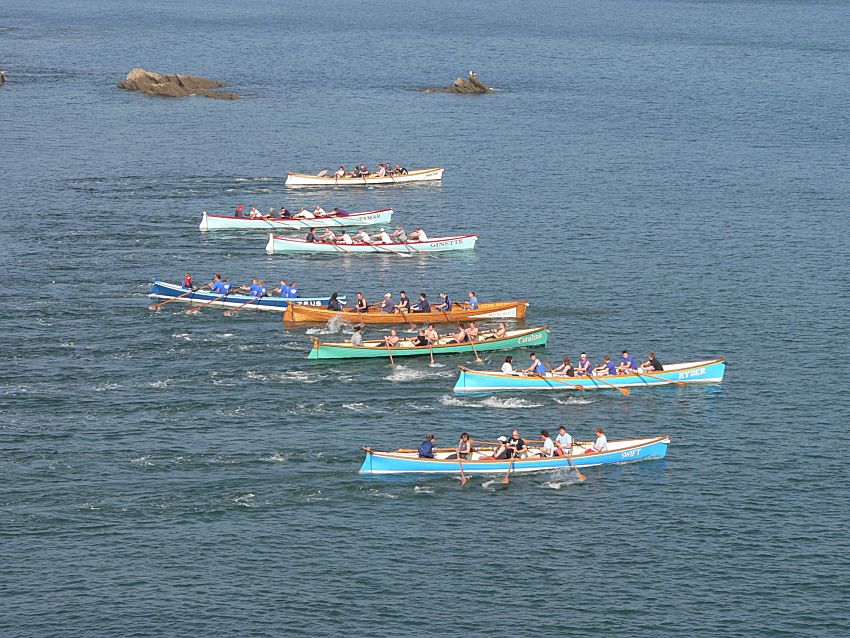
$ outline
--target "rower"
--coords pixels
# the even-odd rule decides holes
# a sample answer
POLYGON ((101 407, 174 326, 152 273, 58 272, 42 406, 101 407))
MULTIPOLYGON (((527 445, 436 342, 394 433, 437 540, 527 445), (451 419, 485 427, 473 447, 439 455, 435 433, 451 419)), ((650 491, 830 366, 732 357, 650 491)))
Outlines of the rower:
POLYGON ((457 445, 456 450, 456 458, 461 459, 467 459, 472 451, 472 445, 469 434, 467 432, 463 432, 457 445))
POLYGON ((469 298, 468 305, 468 310, 478 310, 479 306, 477 298, 473 290, 468 293, 469 298))
POLYGON ((508 458, 508 450, 507 446, 508 440, 507 436, 502 435, 497 438, 497 447, 493 449, 493 453, 490 455, 482 458, 489 460, 502 460, 508 458))
POLYGON ((232 284, 227 280, 229 279, 224 278, 221 283, 220 292, 222 294, 229 294, 232 288, 232 284))
POLYGON ((592 363, 588 358, 586 353, 582 352, 580 355, 580 358, 575 370, 577 376, 589 376, 591 371, 592 363))
POLYGON ((260 212, 255 206, 251 206, 249 213, 249 218, 255 219, 260 218, 262 218, 262 214, 260 212))
POLYGON ((507 454, 508 458, 520 456, 526 448, 525 441, 521 438, 518 430, 514 429, 512 432, 511 437, 508 441, 507 446, 508 447, 507 454))
POLYGON ((325 216, 326 215, 326 211, 318 204, 317 204, 314 209, 313 214, 317 217, 325 216))
POLYGON ((243 215, 244 209, 244 205, 240 203, 235 208, 235 217, 241 218, 243 215))
POLYGON ((420 329, 418 335, 413 340, 413 345, 416 347, 426 346, 429 345, 429 341, 427 337, 424 329, 420 329))
POLYGON ((529 367, 521 371, 524 374, 529 374, 529 373, 541 376, 545 376, 546 371, 545 364, 541 360, 537 358, 536 354, 532 352, 530 356, 531 363, 529 367))
POLYGON ((249 288, 249 295, 255 297, 262 297, 266 296, 267 292, 266 288, 263 284, 262 280, 258 279, 253 279, 250 287, 249 288))
POLYGON ((368 233, 364 229, 360 229, 354 236, 354 241, 360 243, 367 244, 371 243, 371 239, 368 233))
POLYGON ((353 240, 348 231, 345 229, 336 242, 348 245, 353 244, 353 240))
POLYGON ((451 302, 448 294, 444 292, 440 292, 439 295, 441 301, 434 305, 434 310, 447 311, 451 310, 451 302))
POLYGON ((496 339, 500 339, 505 337, 507 333, 506 327, 504 323, 500 322, 497 327, 495 331, 485 337, 485 340, 496 339))
POLYGON ((555 442, 555 454, 561 456, 569 456, 572 450, 573 440, 566 427, 562 425, 559 428, 559 433, 556 437, 555 442))
POLYGON ((462 343, 470 340, 469 339, 466 330, 463 325, 464 324, 458 323, 458 332, 447 335, 450 337, 447 341, 447 343, 462 343))
POLYGON ((311 212, 306 209, 307 208, 302 207, 298 212, 293 215, 293 218, 300 219, 314 219, 315 215, 311 212))
POLYGON ((420 227, 416 227, 415 231, 411 232, 409 236, 409 241, 417 241, 422 242, 427 241, 428 238, 424 230, 420 227))
POLYGON ((503 374, 510 375, 514 374, 512 363, 513 358, 510 355, 505 358, 505 362, 502 364, 501 371, 503 374))
POLYGON ((331 243, 335 243, 336 239, 337 239, 336 235, 330 228, 326 228, 324 232, 320 235, 315 238, 321 242, 331 243))
POLYGON ((395 329, 391 329, 390 335, 385 336, 384 339, 385 345, 389 347, 395 347, 398 343, 400 339, 399 338, 395 329))
POLYGON ((405 168, 400 166, 401 165, 396 165, 394 172, 398 175, 407 175, 409 171, 405 168))
POLYGON ((395 312, 396 305, 394 301, 392 300, 392 296, 390 292, 385 294, 384 299, 382 303, 380 312, 390 314, 395 312))
POLYGON ((345 169, 343 165, 340 165, 336 172, 335 170, 334 177, 337 178, 344 178, 346 173, 345 169))
POLYGON ((373 240, 378 241, 384 244, 391 244, 392 240, 391 238, 384 228, 381 228, 379 232, 375 234, 372 238, 373 240))
POLYGON ((297 298, 298 296, 298 290, 296 282, 293 280, 291 283, 288 295, 286 296, 289 298, 297 298))
POLYGON ((358 346, 362 346, 363 342, 362 331, 362 325, 354 326, 354 331, 352 335, 350 340, 352 344, 358 346))
POLYGON ((311 243, 317 242, 317 238, 315 232, 315 228, 310 228, 307 235, 306 234, 305 240, 306 242, 311 243))
POLYGON ((539 432, 543 440, 542 451, 542 455, 546 457, 553 457, 555 454, 555 445, 549 434, 548 429, 543 429, 539 432))
POLYGON ((436 437, 432 434, 428 434, 420 445, 417 451, 419 458, 434 458, 434 449, 436 441, 436 437))
POLYGON ((190 273, 188 272, 184 274, 183 283, 183 288, 193 289, 193 279, 190 273))
POLYGON ((338 299, 338 293, 334 292, 330 297, 327 304, 327 309, 333 311, 338 312, 343 310, 343 307, 341 303, 338 299))
POLYGON ((648 352, 648 360, 642 363, 640 371, 647 372, 659 372, 664 370, 662 363, 656 358, 654 352, 648 352))
POLYGON ((378 177, 385 177, 386 175, 386 170, 385 166, 382 162, 380 165, 379 163, 379 168, 377 174, 378 177))
POLYGON ((466 329, 467 340, 474 342, 479 340, 479 330, 475 322, 471 321, 466 329))
POLYGON ((637 366, 632 358, 625 349, 622 353, 621 363, 616 368, 618 374, 632 374, 637 371, 637 366))
POLYGON ((596 439, 590 448, 585 451, 585 454, 606 452, 608 449, 607 438, 602 428, 600 427, 595 428, 596 439))
POLYGON ((568 356, 564 356, 561 364, 554 368, 551 372, 559 375, 564 376, 575 377, 575 369, 572 365, 568 356))
POLYGON ((426 293, 420 293, 418 301, 410 308, 415 313, 425 312, 426 313, 431 312, 431 307, 426 297, 426 293))
POLYGON ((335 216, 341 217, 345 217, 349 215, 348 211, 345 210, 337 207, 335 207, 332 212, 332 215, 335 216))
POLYGON ((362 292, 356 292, 356 301, 355 312, 362 313, 368 313, 368 303, 364 296, 363 296, 362 292))
POLYGON ((615 376, 617 373, 617 367, 611 359, 610 355, 606 354, 603 358, 603 362, 597 365, 593 370, 593 376, 615 376))
POLYGON ((275 288, 273 292, 278 292, 280 297, 284 298, 288 297, 288 295, 290 288, 285 280, 281 279, 279 287, 275 288))
POLYGON ((284 207, 281 207, 279 214, 280 219, 287 219, 292 217, 292 215, 290 211, 284 207))
POLYGON ((329 170, 327 167, 323 169, 317 174, 317 177, 324 177, 328 175, 329 170))
POLYGON ((220 274, 215 274, 214 279, 210 285, 212 293, 224 294, 222 287, 222 278, 220 274))
POLYGON ((439 336, 435 328, 433 323, 429 323, 426 328, 425 333, 426 338, 427 338, 429 343, 434 344, 439 340, 439 336))
POLYGON ((392 238, 401 243, 407 242, 408 238, 406 233, 404 229, 401 225, 397 225, 396 229, 391 235, 392 238))
POLYGON ((400 290, 400 299, 397 305, 397 311, 403 313, 410 312, 410 300, 404 290, 400 290))

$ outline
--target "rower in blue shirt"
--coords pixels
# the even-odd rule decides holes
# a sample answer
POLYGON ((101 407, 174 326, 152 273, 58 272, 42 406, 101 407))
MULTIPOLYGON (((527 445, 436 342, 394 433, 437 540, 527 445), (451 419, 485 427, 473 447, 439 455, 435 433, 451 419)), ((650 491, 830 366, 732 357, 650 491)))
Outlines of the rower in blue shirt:
POLYGON ((445 311, 451 310, 451 302, 448 294, 444 292, 440 292, 439 294, 441 301, 433 306, 434 310, 445 311))
POLYGON ((289 294, 290 288, 288 284, 287 284, 285 280, 281 280, 279 287, 274 289, 274 291, 279 293, 279 296, 283 298, 288 297, 288 292, 289 294))
POLYGON ((226 279, 223 279, 221 283, 220 290, 219 289, 220 294, 229 294, 232 288, 232 284, 226 279))
POLYGON ((224 294, 224 292, 222 289, 222 279, 220 274, 215 274, 213 282, 211 284, 211 290, 213 293, 224 294))
POLYGON ((637 371, 637 367, 633 359, 627 351, 623 351, 621 361, 616 369, 618 374, 632 374, 637 371))
POLYGON ((267 292, 266 288, 263 284, 262 280, 254 279, 249 289, 250 296, 258 297, 262 297, 266 296, 267 292))
POLYGON ((522 371, 525 374, 533 374, 543 376, 545 375, 546 371, 545 365, 542 360, 538 359, 535 353, 532 352, 530 355, 531 365, 527 368, 522 371))
POLYGON ((411 310, 415 313, 422 312, 431 312, 431 307, 428 301, 425 293, 420 293, 419 297, 417 302, 411 306, 411 310))
POLYGON ((434 449, 436 441, 435 435, 430 434, 425 437, 425 439, 420 445, 418 449, 418 458, 434 458, 434 449))
POLYGON ((479 306, 477 298, 474 291, 469 291, 469 300, 468 305, 470 310, 478 310, 479 306))
POLYGON ((289 298, 294 298, 298 297, 298 290, 297 285, 295 281, 293 281, 286 296, 289 298))

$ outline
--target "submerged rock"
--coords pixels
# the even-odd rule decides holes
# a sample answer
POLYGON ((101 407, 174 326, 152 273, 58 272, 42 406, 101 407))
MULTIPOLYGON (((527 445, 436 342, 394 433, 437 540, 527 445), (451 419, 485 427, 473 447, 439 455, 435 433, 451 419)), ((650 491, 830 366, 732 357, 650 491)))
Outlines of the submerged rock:
POLYGON ((239 99, 238 95, 231 92, 221 92, 214 90, 227 86, 226 83, 201 77, 186 75, 165 75, 139 68, 133 68, 122 82, 117 84, 118 88, 129 90, 139 91, 149 95, 172 97, 183 97, 191 95, 199 95, 219 99, 239 99))
POLYGON ((438 92, 468 94, 478 94, 495 92, 495 90, 479 80, 474 71, 469 70, 467 78, 456 78, 452 85, 445 87, 425 87, 422 91, 431 93, 438 92))

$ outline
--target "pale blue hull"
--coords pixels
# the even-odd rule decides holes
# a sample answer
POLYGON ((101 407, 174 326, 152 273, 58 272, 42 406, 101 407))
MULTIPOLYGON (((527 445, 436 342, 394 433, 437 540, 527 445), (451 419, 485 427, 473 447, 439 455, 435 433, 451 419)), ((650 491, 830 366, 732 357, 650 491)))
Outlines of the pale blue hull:
POLYGON ((716 359, 668 365, 665 370, 648 375, 644 373, 599 377, 530 376, 508 375, 498 372, 487 372, 462 369, 454 389, 456 393, 472 392, 567 390, 577 391, 586 390, 601 390, 617 388, 626 388, 630 389, 679 383, 718 383, 722 381, 726 366, 726 360, 716 359))
MULTIPOLYGON (((512 473, 521 473, 563 469, 570 469, 570 459, 575 467, 583 468, 601 465, 665 458, 669 441, 668 436, 640 440, 611 442, 611 446, 624 445, 607 453, 579 454, 568 458, 560 457, 521 459, 514 463, 512 473)), ((461 468, 457 460, 418 459, 415 455, 373 451, 368 453, 358 472, 364 474, 391 474, 414 473, 437 474, 459 474, 461 468)), ((462 462, 464 474, 490 474, 507 473, 511 462, 505 460, 466 460, 462 462)))

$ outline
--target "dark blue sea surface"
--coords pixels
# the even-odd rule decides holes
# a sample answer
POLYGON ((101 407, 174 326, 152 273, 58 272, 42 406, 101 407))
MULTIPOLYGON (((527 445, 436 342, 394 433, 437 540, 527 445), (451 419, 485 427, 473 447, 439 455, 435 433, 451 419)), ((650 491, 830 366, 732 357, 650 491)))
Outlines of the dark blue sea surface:
MULTIPOLYGON (((420 4, 47 1, 26 4, 0 0, 0 64, 9 80, 0 90, 0 260, 4 297, 0 336, 0 636, 336 636, 340 635, 837 636, 850 632, 847 358, 850 174, 849 5, 845 2, 554 1, 420 4), (275 314, 146 309, 152 277, 175 281, 187 270, 200 281, 219 271, 232 280, 295 278, 303 296, 362 290, 374 301, 389 290, 530 301, 526 325, 552 328, 545 359, 654 351, 666 362, 722 356, 730 361, 723 385, 637 391, 456 397, 451 390, 464 355, 429 360, 306 362, 310 338, 347 338, 322 327, 285 329, 275 314), (461 490, 457 477, 361 478, 361 447, 415 446, 431 430, 449 446, 463 429, 486 441, 517 426, 527 437, 564 423, 582 440, 601 424, 613 439, 668 433, 672 440, 666 460, 587 470, 583 484, 567 472, 514 477, 509 486, 478 476, 461 490), (481 238, 474 253, 403 259, 391 255, 327 258, 266 256, 263 233, 199 233, 200 211, 226 212, 239 202, 261 208, 323 204, 357 210, 391 207, 407 229, 420 224, 432 235, 475 231, 481 238), (447 169, 442 183, 392 188, 286 190, 285 172, 383 161, 447 169), (237 101, 153 98, 114 87, 133 66, 220 78, 244 97, 237 101), (416 88, 448 83, 471 68, 500 92, 484 96, 425 94, 416 88)), ((498 368, 504 353, 495 353, 483 367, 498 368)))

